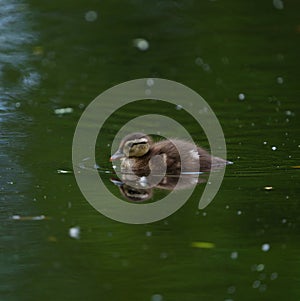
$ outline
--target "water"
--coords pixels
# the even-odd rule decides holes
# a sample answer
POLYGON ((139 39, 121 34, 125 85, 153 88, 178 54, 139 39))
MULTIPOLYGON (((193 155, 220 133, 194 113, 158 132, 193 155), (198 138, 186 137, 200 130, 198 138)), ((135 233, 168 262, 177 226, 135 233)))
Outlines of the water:
MULTIPOLYGON (((99 300, 212 300, 299 299, 299 149, 299 25, 298 18, 299 4, 278 1, 242 3, 215 1, 175 1, 79 2, 2 1, 0 11, 1 17, 0 70, 1 182, 0 243, 1 253, 0 288, 1 300, 99 300), (149 225, 126 225, 106 218, 93 209, 80 193, 72 173, 61 173, 57 170, 72 171, 71 148, 75 127, 86 105, 100 93, 118 83, 141 77, 162 77, 181 82, 201 94, 211 106, 222 124, 228 149, 228 159, 235 163, 228 167, 219 193, 210 205, 203 210, 196 209, 204 186, 199 184, 190 200, 176 213, 164 220, 149 225), (55 114, 55 109, 73 108, 68 114, 55 114)), ((112 123, 104 128, 97 143, 106 147, 97 154, 97 162, 105 170, 112 171, 109 145, 121 124, 132 118, 158 108, 153 102, 151 106, 130 106, 114 118, 112 123)), ((183 111, 161 106, 159 110, 182 122, 186 122, 186 127, 201 145, 207 147, 207 141, 195 124, 187 121, 183 111)), ((102 179, 116 195, 119 189, 110 182, 110 174, 102 174, 102 179)))

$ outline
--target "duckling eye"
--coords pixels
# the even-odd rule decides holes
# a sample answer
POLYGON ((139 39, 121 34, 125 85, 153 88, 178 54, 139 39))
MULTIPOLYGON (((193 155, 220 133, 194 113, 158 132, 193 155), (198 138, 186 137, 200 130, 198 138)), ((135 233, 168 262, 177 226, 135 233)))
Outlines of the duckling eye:
POLYGON ((131 147, 137 145, 144 145, 147 143, 145 142, 135 142, 137 143, 132 143, 131 147))

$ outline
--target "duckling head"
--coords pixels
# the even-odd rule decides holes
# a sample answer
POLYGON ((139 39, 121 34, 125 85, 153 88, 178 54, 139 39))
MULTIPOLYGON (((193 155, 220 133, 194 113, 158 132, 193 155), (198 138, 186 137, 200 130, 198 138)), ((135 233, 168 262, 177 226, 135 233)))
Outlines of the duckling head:
POLYGON ((141 157, 148 153, 149 150, 152 143, 152 139, 148 136, 143 133, 133 133, 124 137, 121 142, 118 150, 115 154, 111 156, 110 161, 126 157, 128 158, 131 157, 141 157))

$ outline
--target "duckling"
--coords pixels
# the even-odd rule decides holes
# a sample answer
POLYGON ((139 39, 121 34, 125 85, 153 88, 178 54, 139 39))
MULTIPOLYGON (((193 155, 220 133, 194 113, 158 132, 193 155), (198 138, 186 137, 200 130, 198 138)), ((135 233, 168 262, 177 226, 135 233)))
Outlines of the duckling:
POLYGON ((213 157, 204 149, 198 146, 196 150, 194 144, 187 141, 176 139, 172 139, 164 140, 154 143, 151 137, 143 133, 132 133, 123 138, 116 153, 110 157, 110 161, 121 159, 121 172, 131 171, 138 176, 147 176, 152 172, 165 170, 167 174, 178 175, 181 171, 186 172, 203 172, 210 171, 212 168, 224 166, 232 162, 230 162, 218 157, 213 157), (177 149, 178 147, 182 155, 181 159, 177 149))

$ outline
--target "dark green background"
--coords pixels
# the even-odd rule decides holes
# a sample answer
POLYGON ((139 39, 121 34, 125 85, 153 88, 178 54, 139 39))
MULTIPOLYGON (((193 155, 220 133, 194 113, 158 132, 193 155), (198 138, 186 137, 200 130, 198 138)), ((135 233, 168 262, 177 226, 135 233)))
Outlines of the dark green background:
MULTIPOLYGON (((2 0, 0 8, 0 168, 0 235, 1 266, 0 301, 29 300, 171 300, 300 300, 299 169, 291 167, 300 165, 299 117, 300 99, 299 81, 300 25, 299 17, 300 3, 294 0, 283 2, 283 9, 277 9, 282 1, 191 1, 91 1, 14 1, 2 0), (57 174, 58 169, 72 170, 71 153, 73 133, 84 107, 101 92, 121 82, 143 77, 159 77, 178 81, 195 90, 210 104, 223 127, 228 149, 228 158, 236 163, 227 168, 222 187, 213 202, 203 212, 197 209, 201 186, 183 208, 165 220, 150 225, 125 225, 106 218, 93 209, 81 194, 72 174, 57 174), (149 49, 143 52, 132 45, 135 38, 145 38, 149 43, 149 49), (44 214, 48 220, 11 220, 12 215, 35 216, 44 214), (216 247, 209 249, 193 248, 191 242, 212 242, 216 247), (54 108, 73 107, 74 113, 61 116, 54 114, 54 108), (71 226, 80 226, 80 239, 73 239, 68 234, 71 226), (97 21, 87 22, 84 15, 90 10, 98 12, 97 21), (261 248, 264 243, 271 245, 269 252, 263 252, 261 248), (238 100, 239 93, 244 93, 245 101, 238 100), (238 258, 231 259, 232 252, 238 252, 238 258), (273 186, 272 191, 265 191, 264 186, 273 186)), ((128 108, 105 129, 98 143, 108 145, 123 122, 146 111, 142 105, 128 108)), ((206 140, 193 122, 185 124, 198 142, 206 146, 206 140)), ((107 146, 99 163, 104 169, 112 170, 108 158, 111 149, 107 146)), ((157 107, 175 118, 180 118, 180 111, 157 107)), ((113 190, 108 176, 102 177, 113 190)))

